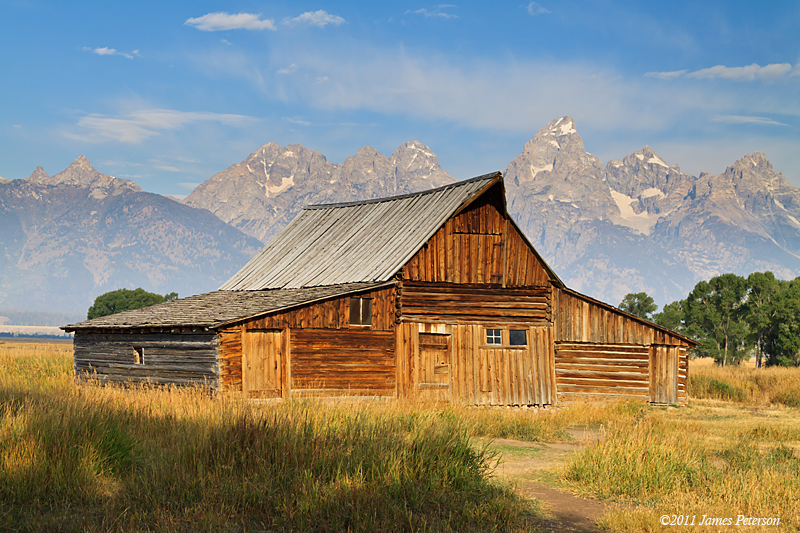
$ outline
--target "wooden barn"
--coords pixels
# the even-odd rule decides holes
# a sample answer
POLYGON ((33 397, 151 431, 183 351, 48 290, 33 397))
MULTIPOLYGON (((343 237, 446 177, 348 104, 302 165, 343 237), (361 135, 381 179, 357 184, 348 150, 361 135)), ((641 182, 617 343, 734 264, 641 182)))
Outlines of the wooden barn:
POLYGON ((219 392, 261 398, 313 395, 425 396, 433 399, 479 405, 546 406, 582 398, 632 398, 659 404, 687 404, 688 351, 695 341, 567 288, 540 256, 507 213, 502 174, 495 173, 415 194, 357 202, 306 207, 275 239, 217 291, 67 326, 63 329, 74 332, 75 374, 105 381, 149 381, 155 383, 204 384, 219 392))

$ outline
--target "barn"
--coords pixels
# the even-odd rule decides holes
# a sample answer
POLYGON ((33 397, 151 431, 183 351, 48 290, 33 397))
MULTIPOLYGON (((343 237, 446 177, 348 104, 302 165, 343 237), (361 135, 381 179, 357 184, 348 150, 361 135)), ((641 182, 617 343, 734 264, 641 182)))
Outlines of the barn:
POLYGON ((502 174, 494 173, 419 193, 350 203, 308 206, 270 243, 217 291, 63 327, 74 332, 74 366, 77 377, 91 376, 105 382, 144 382, 206 385, 219 393, 255 398, 302 396, 415 396, 474 405, 548 406, 579 399, 628 398, 659 404, 687 404, 688 350, 697 345, 693 340, 567 288, 537 252, 507 212, 502 174))

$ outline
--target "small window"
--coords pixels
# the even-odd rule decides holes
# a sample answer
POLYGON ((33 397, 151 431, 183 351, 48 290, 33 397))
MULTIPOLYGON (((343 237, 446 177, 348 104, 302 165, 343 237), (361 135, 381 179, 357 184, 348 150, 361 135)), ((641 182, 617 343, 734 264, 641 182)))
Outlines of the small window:
POLYGON ((371 299, 367 298, 354 298, 350 298, 350 319, 349 321, 350 325, 371 326, 372 319, 371 304, 371 299))
POLYGON ((499 345, 502 344, 501 337, 501 329, 486 329, 486 343, 489 344, 499 345))
POLYGON ((133 356, 134 364, 141 365, 145 364, 144 363, 144 356, 143 347, 133 347, 133 356))
POLYGON ((523 346, 527 345, 527 330, 515 330, 511 329, 509 333, 509 344, 512 346, 523 346))

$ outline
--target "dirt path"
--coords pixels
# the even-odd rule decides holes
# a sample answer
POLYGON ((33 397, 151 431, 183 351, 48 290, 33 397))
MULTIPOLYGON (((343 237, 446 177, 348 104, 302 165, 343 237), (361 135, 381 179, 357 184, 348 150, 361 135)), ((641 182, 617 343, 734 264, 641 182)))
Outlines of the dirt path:
POLYGON ((581 497, 557 488, 558 480, 555 470, 567 461, 570 455, 600 437, 596 433, 585 430, 576 430, 572 433, 577 442, 552 444, 527 442, 508 439, 494 439, 489 446, 503 455, 496 471, 497 477, 514 483, 518 493, 527 498, 537 498, 548 515, 538 524, 541 528, 549 531, 587 533, 600 533, 600 529, 596 526, 596 520, 607 510, 607 506, 599 500, 581 497))

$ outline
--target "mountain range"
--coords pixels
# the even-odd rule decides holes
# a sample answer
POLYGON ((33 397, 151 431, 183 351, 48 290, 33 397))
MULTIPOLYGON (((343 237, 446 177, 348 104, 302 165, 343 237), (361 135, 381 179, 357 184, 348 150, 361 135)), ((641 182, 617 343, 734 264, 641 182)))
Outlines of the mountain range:
MULTIPOLYGON (((182 296, 214 289, 293 218, 304 205, 358 200, 419 191, 456 181, 441 168, 433 150, 417 141, 408 141, 387 157, 367 146, 339 164, 329 162, 320 152, 296 145, 267 144, 199 185, 182 203, 142 191, 135 183, 98 173, 82 155, 64 171, 49 177, 39 166, 28 179, 0 180, 0 305, 65 311, 84 310, 96 295, 114 288, 142 286, 157 292, 178 291, 182 296)), ((661 304, 684 297, 697 281, 722 273, 773 270, 779 277, 790 278, 800 275, 800 190, 791 186, 760 152, 746 155, 718 175, 703 173, 695 177, 664 161, 649 146, 605 165, 586 150, 573 119, 567 116, 548 122, 504 169, 509 211, 537 249, 570 287, 616 305, 627 292, 647 291, 661 304)))

